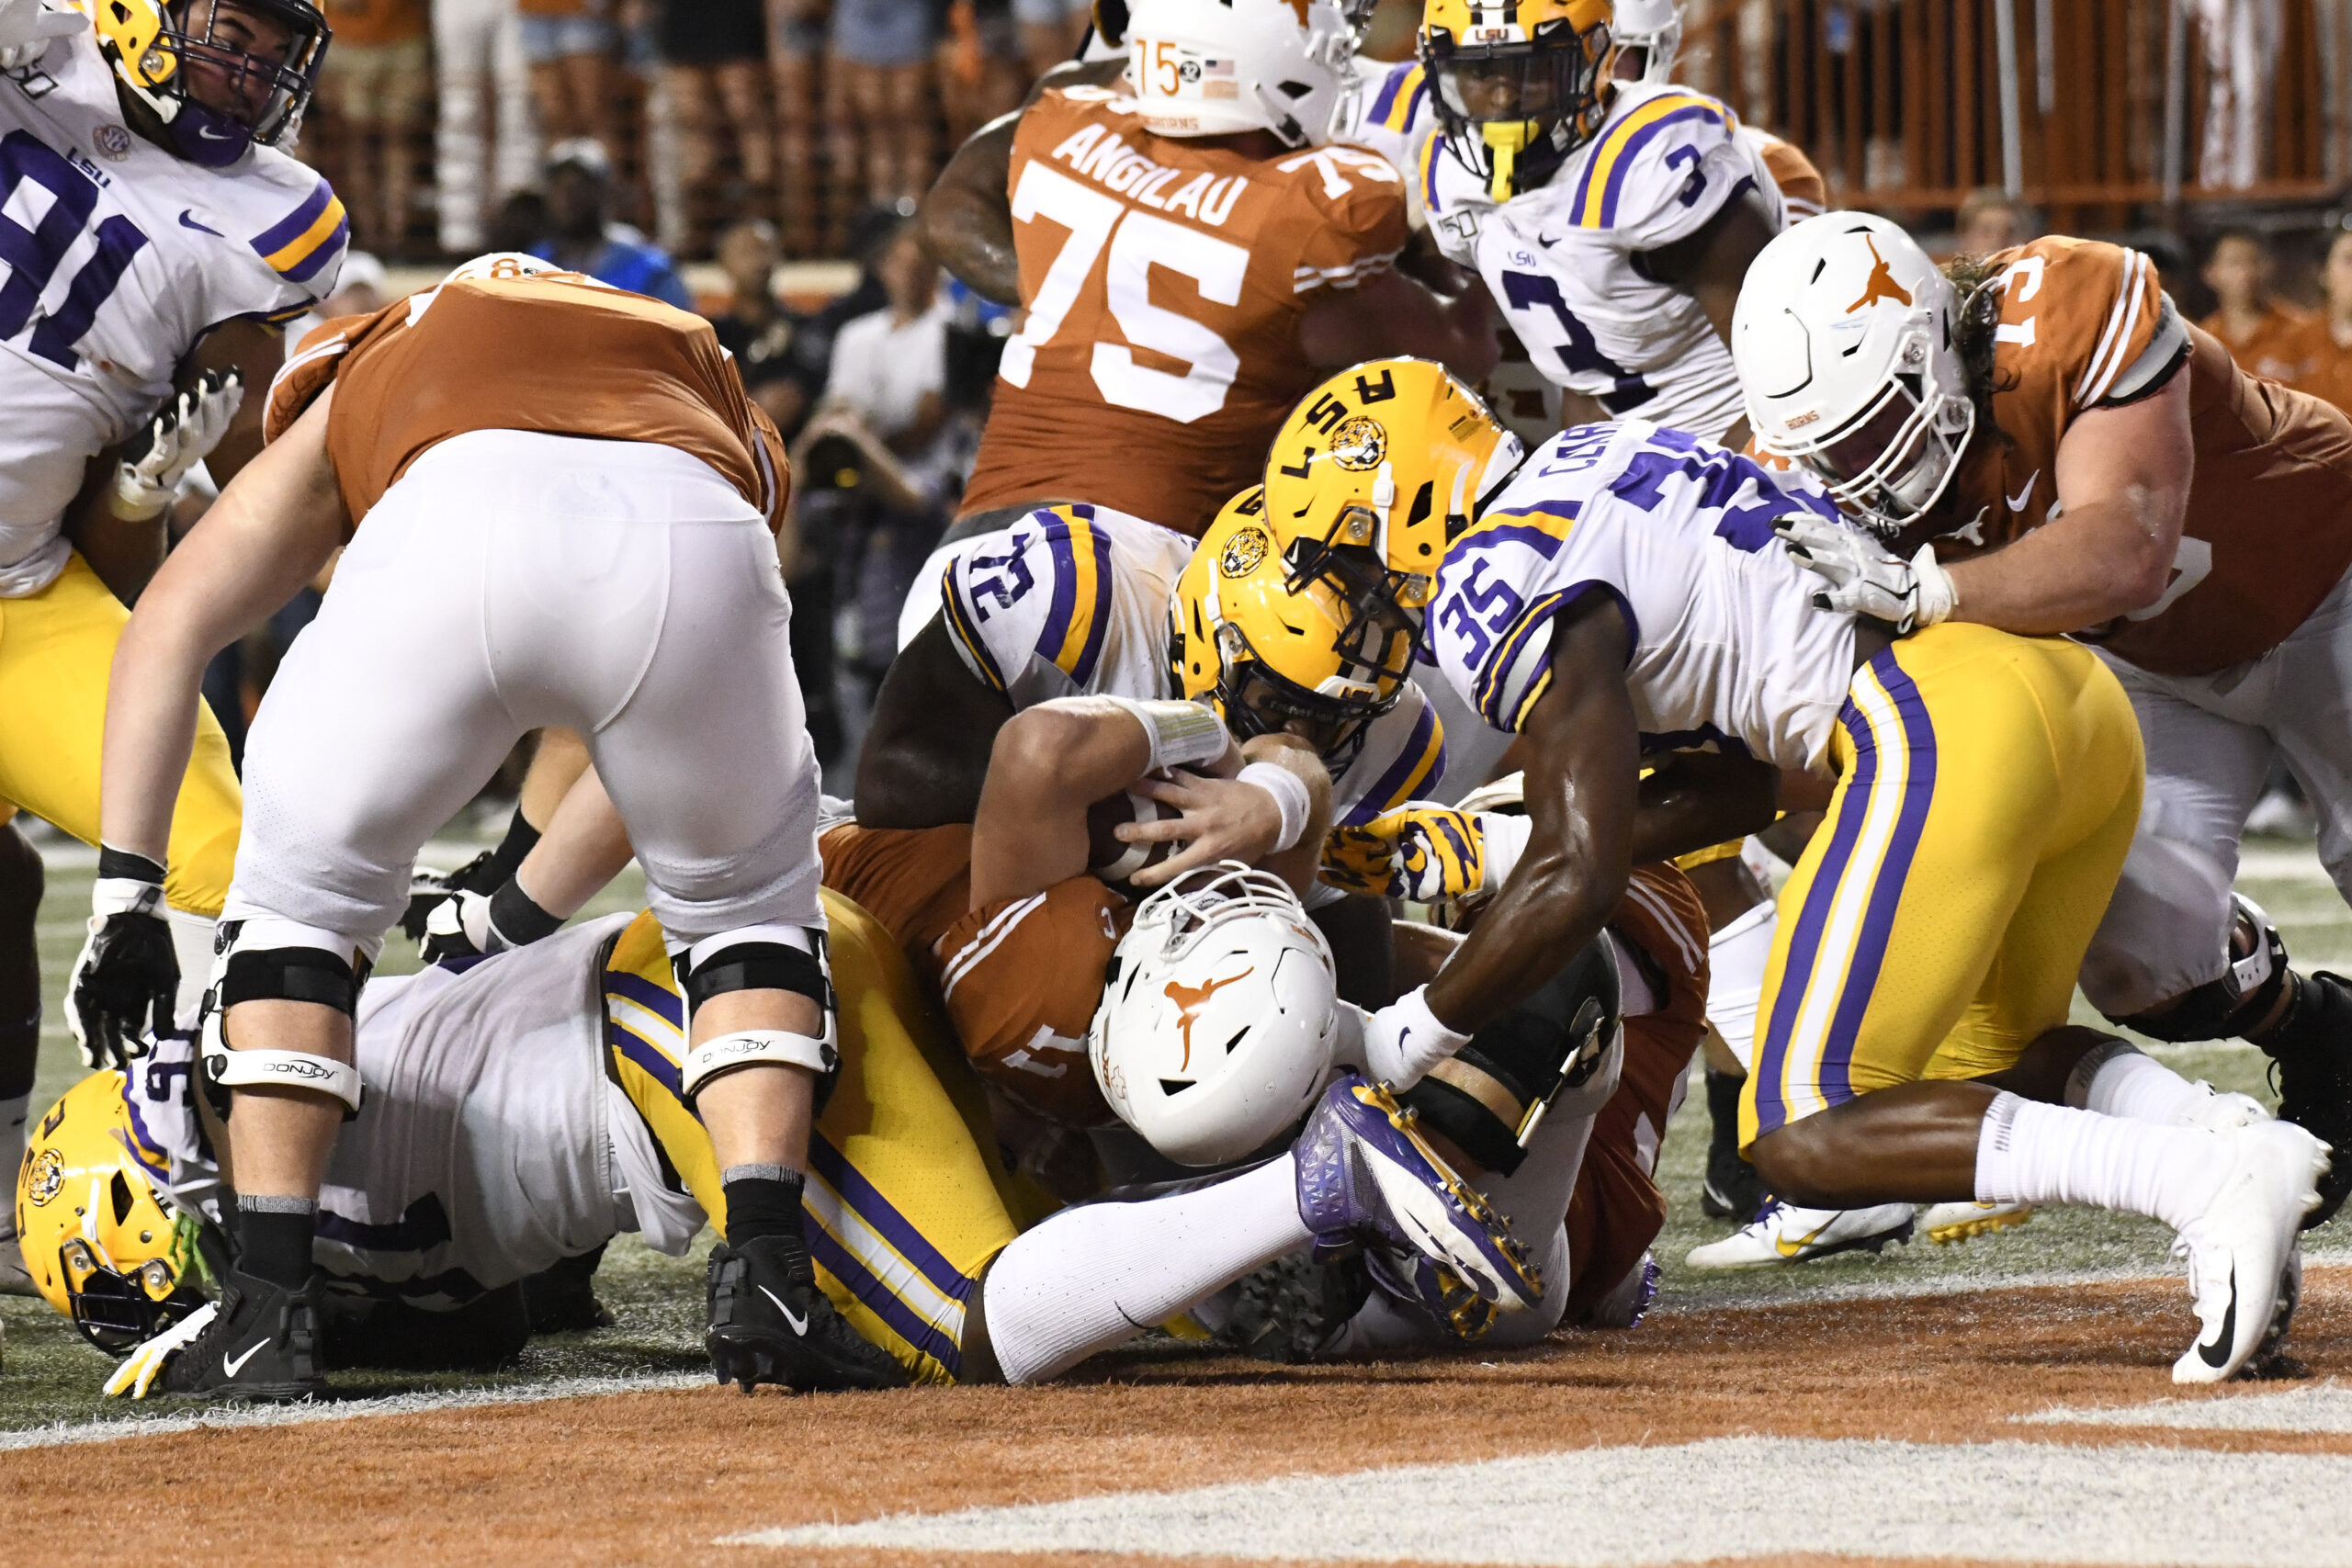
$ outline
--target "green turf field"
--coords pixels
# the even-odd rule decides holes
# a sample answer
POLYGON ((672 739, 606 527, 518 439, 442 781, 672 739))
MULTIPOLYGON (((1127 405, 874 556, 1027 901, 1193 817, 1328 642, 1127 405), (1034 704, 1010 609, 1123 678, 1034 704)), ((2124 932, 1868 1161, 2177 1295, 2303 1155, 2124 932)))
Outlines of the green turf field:
MULTIPOLYGON (((1730 1226, 1700 1214, 1697 1193, 1707 1135, 1703 1107, 1694 1093, 1669 1132, 1661 1166, 1670 1213, 1655 1251, 1664 1269, 1660 1311, 1786 1300, 1815 1294, 1932 1290, 1942 1284, 2062 1279, 2091 1274, 2170 1272, 2169 1234, 2158 1224, 2086 1211, 2045 1211, 2025 1227, 1950 1248, 1920 1241, 1875 1259, 1861 1255, 1790 1269, 1717 1274, 1690 1269, 1680 1260, 1690 1247, 1726 1235, 1730 1226)), ((668 1259, 623 1236, 610 1247, 598 1287, 617 1322, 605 1331, 539 1338, 513 1371, 492 1377, 345 1374, 335 1379, 337 1390, 352 1393, 526 1383, 560 1378, 701 1371, 702 1247, 689 1259, 668 1259)), ((108 1363, 39 1300, 0 1298, 6 1363, 0 1366, 0 1430, 99 1416, 129 1416, 133 1407, 97 1397, 108 1363)), ((2242 886, 2273 915, 2300 966, 2352 965, 2352 919, 2306 844, 2260 840, 2249 844, 2242 886)), ((94 856, 76 846, 51 850, 51 871, 40 931, 48 1005, 37 1109, 62 1092, 82 1071, 61 1010, 63 978, 80 942, 94 856)), ((2275 1102, 2265 1080, 2266 1061, 2249 1046, 2179 1047, 2152 1046, 2184 1073, 2275 1102)), ((591 916, 633 906, 640 886, 634 869, 587 910, 591 916)), ((2352 1221, 2339 1220, 2309 1239, 2314 1252, 2352 1251, 2352 1221)), ((380 968, 390 975, 415 967, 413 950, 396 933, 387 943, 380 968)), ((453 866, 473 852, 473 845, 444 845, 428 850, 426 860, 453 866)), ((2098 1021, 2077 998, 2077 1021, 2098 1021)))

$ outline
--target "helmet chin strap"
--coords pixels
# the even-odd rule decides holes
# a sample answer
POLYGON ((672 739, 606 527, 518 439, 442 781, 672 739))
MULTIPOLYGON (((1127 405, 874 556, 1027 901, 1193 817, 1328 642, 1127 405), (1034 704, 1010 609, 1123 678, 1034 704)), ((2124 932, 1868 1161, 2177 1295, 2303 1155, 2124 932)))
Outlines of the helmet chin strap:
POLYGON ((1507 200, 1514 194, 1515 170, 1519 154, 1530 144, 1535 128, 1533 120, 1481 123, 1480 132, 1490 155, 1489 194, 1491 199, 1499 202, 1507 200))

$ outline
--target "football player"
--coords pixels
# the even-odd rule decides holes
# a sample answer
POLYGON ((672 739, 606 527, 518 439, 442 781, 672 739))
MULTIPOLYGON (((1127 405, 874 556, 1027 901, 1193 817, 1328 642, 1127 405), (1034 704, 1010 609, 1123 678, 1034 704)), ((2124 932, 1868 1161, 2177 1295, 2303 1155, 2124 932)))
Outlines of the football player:
MULTIPOLYGON (((826 894, 842 1047, 810 1138, 805 1224, 821 1303, 886 1353, 859 1386, 1042 1378, 1139 1331, 1119 1308, 1168 1319, 1274 1256, 1318 1243, 1466 1268, 1497 1292, 1506 1271, 1531 1293, 1502 1225, 1454 1179, 1391 1101, 1355 1079, 1323 1096, 1299 1147, 1209 1190, 1082 1209, 1045 1220, 1007 1257, 1023 1208, 999 1162, 975 1084, 938 1042, 897 944, 854 903, 826 894)), ((684 1095, 687 1009, 662 929, 650 913, 589 922, 525 949, 371 984, 356 1018, 356 1057, 370 1092, 327 1163, 312 1252, 328 1286, 321 1315, 331 1350, 354 1364, 485 1367, 511 1358, 528 1333, 515 1287, 526 1275, 633 1230, 658 1250, 682 1255, 704 1224, 730 1225, 729 1194, 713 1139, 684 1095)), ((15 1187, 28 1259, 42 1293, 99 1348, 126 1357, 107 1390, 138 1397, 172 1390, 176 1368, 221 1312, 219 1250, 200 1244, 205 1214, 249 1224, 235 1203, 240 1133, 213 1117, 186 1041, 166 1038, 150 1060, 86 1077, 50 1111, 15 1187)), ((1274 884, 1221 918, 1261 926, 1295 922, 1297 906, 1274 884)), ((792 1366, 782 1382, 828 1387, 792 1366)))
MULTIPOLYGON (((1785 888, 1742 1111, 1744 1143, 1772 1190, 1791 1201, 1830 1206, 1967 1201, 2078 1202, 2164 1219, 2187 1249, 2200 1332, 2173 1370, 2177 1382, 2215 1382, 2238 1371, 2292 1308, 2296 1235, 2327 1164, 2324 1144, 2237 1096, 2194 1106, 2196 1089, 2110 1037, 2065 1027, 2075 977, 2131 844, 2142 797, 2139 731, 2119 682, 2089 649, 1953 622, 1894 638, 1851 610, 1815 604, 1817 579, 1777 543, 1792 515, 1832 522, 1837 504, 1811 484, 1680 433, 1631 421, 1566 431, 1475 504, 1467 528, 1447 547, 1425 621, 1438 668, 1484 715, 1527 743, 1528 846, 1476 929, 1432 980, 1366 1022, 1364 1055, 1374 1077, 1408 1087, 1538 981, 1555 952, 1589 939, 1621 896, 1631 864, 1761 826, 1781 804, 1826 803, 1827 816, 1785 888), (1707 745, 1755 760, 1745 773, 1725 768, 1682 813, 1639 809, 1683 776, 1679 767, 1639 777, 1643 750, 1707 745)), ((1414 542, 1377 494, 1293 428, 1270 458, 1267 511, 1333 556, 1363 549, 1392 603, 1394 560, 1414 542)), ((1384 431, 1396 495, 1411 495, 1451 428, 1384 431)), ((1343 378, 1324 389, 1374 422, 1343 378)))
MULTIPOLYGON (((278 326, 332 292, 348 238, 342 208, 323 179, 282 151, 311 94, 329 28, 311 0, 137 0, 71 6, 53 0, 0 0, 0 244, 11 269, 0 309, 0 820, 27 809, 94 845, 98 840, 98 764, 104 692, 125 608, 163 557, 164 511, 180 479, 201 457, 225 480, 259 450, 259 399, 240 410, 243 388, 264 386, 282 355, 278 326)), ((236 848, 241 801, 225 739, 209 712, 198 712, 199 733, 164 853, 164 931, 196 967, 209 950, 236 848)), ((31 987, 0 998, 0 1164, 16 1165, 39 1036, 37 967, 29 939, 40 881, 28 874, 11 878, 6 924, 23 932, 5 962, 31 987)), ((90 1063, 123 1060, 125 1040, 93 1036, 76 1009, 67 1018, 90 1063)), ((194 986, 155 1011, 156 1029, 193 1022, 194 986)), ((27 1289, 11 1260, 0 1263, 0 1291, 27 1289)), ((0 826, 20 863, 32 856, 12 827, 0 826)))
POLYGON ((2322 813, 2321 854, 2342 892, 2352 893, 2352 737, 2345 676, 2352 640, 2352 423, 2329 404, 2241 372, 2219 342, 2182 318, 2142 253, 2058 236, 1938 269, 1898 225, 1867 215, 1832 212, 1778 238, 1748 275, 1735 344, 1759 447, 1819 477, 1850 526, 1805 522, 1792 545, 1830 581, 1815 586, 1834 604, 1910 628, 1952 620, 2029 633, 2072 633, 2094 645, 2129 693, 2147 752, 2148 790, 2140 831, 2080 975, 2084 992, 2109 1018, 2160 1040, 2245 1036, 2278 1064, 2282 1112, 2337 1149, 2311 1224, 2334 1214, 2352 1182, 2352 986, 2335 975, 2290 971, 2279 935, 2260 909, 2232 892, 2241 831, 2275 758, 2291 767, 2322 813))
MULTIPOLYGON (((1448 303, 1390 265, 1407 241, 1406 185, 1396 168, 1366 151, 1329 141, 1354 35, 1330 0, 1145 0, 1133 10, 1126 76, 1115 85, 1049 88, 1017 117, 1001 165, 978 167, 961 157, 942 179, 978 186, 1010 219, 1026 323, 1006 347, 981 447, 944 551, 1002 529, 1037 504, 1080 501, 1197 538, 1227 500, 1251 482, 1263 443, 1318 372, 1380 353, 1424 354, 1483 374, 1493 355, 1487 307, 1475 289, 1448 303)), ((902 645, 928 620, 938 581, 938 558, 918 580, 901 619, 902 645)))
POLYGON ((238 1138, 238 1250, 218 1316, 164 1374, 171 1392, 294 1400, 323 1387, 313 1336, 315 1196, 339 1126, 361 1106, 351 1021, 383 931, 403 909, 415 847, 471 796, 524 730, 553 724, 579 731, 643 865, 692 1013, 680 1090, 711 1131, 729 1224, 711 1259, 709 1350, 723 1377, 853 1383, 876 1375, 878 1354, 824 1307, 799 1238, 810 1097, 834 1055, 819 893, 817 774, 786 644, 789 615, 771 535, 788 497, 782 443, 699 317, 511 254, 467 263, 434 290, 317 329, 271 388, 271 443, 165 563, 127 627, 108 697, 104 822, 113 858, 100 865, 97 976, 133 993, 170 993, 173 955, 152 930, 172 795, 194 727, 187 707, 205 661, 348 540, 334 594, 280 670, 251 734, 245 773, 257 807, 239 856, 203 1025, 202 1085, 238 1138))

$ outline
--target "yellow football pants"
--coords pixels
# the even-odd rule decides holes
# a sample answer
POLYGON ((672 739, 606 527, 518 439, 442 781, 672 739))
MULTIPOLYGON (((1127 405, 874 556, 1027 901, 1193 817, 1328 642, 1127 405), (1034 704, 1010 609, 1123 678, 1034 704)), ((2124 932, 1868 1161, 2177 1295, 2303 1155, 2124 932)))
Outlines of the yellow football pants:
MULTIPOLYGON (((985 1267, 1017 1232, 1015 1194, 1000 1164, 978 1083, 954 1043, 942 1039, 898 944, 855 904, 827 888, 823 893, 832 979, 839 999, 840 1076, 811 1135, 804 1202, 819 1281, 835 1305, 865 1337, 894 1356, 918 1383, 952 1383, 958 1376, 967 1303, 985 1267)), ((670 1166, 723 1235, 726 1216, 719 1172, 707 1132, 677 1093, 681 1009, 660 925, 647 914, 625 931, 605 964, 607 1069, 646 1120, 670 1166)))
POLYGON ((1832 746, 1839 779, 1825 821, 1779 897, 1780 924, 1759 1000, 1757 1051, 1742 1103, 1742 1147, 1784 1124, 1894 1083, 1984 1076, 2008 1067, 2038 1035, 2066 1022, 2077 970, 2115 886, 2137 823, 2143 772, 2139 730, 2120 683, 2089 650, 2071 643, 1947 623, 1897 642, 1856 671, 1832 746))
MULTIPOLYGON (((92 845, 99 837, 99 781, 105 711, 114 651, 129 615, 76 552, 52 585, 28 597, 0 600, 0 803, 31 812, 92 845)), ((224 735, 209 708, 200 703, 195 745, 175 807, 167 855, 166 900, 172 908, 218 917, 232 877, 243 800, 224 735)))

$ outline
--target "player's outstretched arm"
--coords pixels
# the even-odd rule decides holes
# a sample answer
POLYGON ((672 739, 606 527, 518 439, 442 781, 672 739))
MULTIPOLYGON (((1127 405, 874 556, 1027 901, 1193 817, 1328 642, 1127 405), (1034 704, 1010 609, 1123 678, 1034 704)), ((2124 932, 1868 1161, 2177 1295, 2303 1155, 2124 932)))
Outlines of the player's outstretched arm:
POLYGON ((1781 773, 1769 763, 1733 754, 1686 752, 1668 757, 1639 786, 1639 805, 1631 838, 1630 860, 1634 865, 1656 863, 1768 829, 1774 822, 1781 773))
POLYGON ((1336 290, 1300 319, 1300 350, 1311 365, 1325 369, 1343 367, 1373 358, 1402 355, 1439 361, 1467 382, 1479 382, 1492 372, 1499 355, 1488 290, 1476 283, 1449 299, 1392 266, 1345 290, 1336 290))
POLYGON ((101 838, 106 844, 164 863, 175 796, 192 748, 203 668, 217 651, 285 603, 317 572, 345 536, 347 518, 325 443, 331 389, 225 489, 220 500, 158 571, 121 636, 113 662, 107 702, 101 785, 101 838))
MULTIPOLYGON (((2159 392, 2120 408, 2094 408, 2079 414, 2060 443, 2054 474, 2063 511, 2054 520, 2000 550, 1947 568, 1959 599, 1951 616, 2027 635, 2089 630, 2158 603, 2176 583, 2175 569, 2194 470, 2188 368, 2184 363, 2159 392)), ((2177 582, 2192 586, 2196 579, 2184 573, 2177 582)))
POLYGON ((1624 675, 1629 627, 1613 598, 1589 592, 1560 615, 1554 636, 1550 682, 1521 728, 1526 747, 1524 802, 1531 825, 1529 842, 1518 863, 1475 930, 1426 989, 1427 1009, 1443 1027, 1467 1036, 1503 1014, 1558 972, 1561 957, 1589 943, 1622 898, 1632 863, 1639 761, 1637 727, 1624 675))
POLYGON ((936 616, 893 660, 881 684, 858 760, 854 792, 858 823, 869 829, 918 829, 974 820, 997 733, 1012 713, 1010 703, 974 676, 956 655, 944 620, 936 616))

